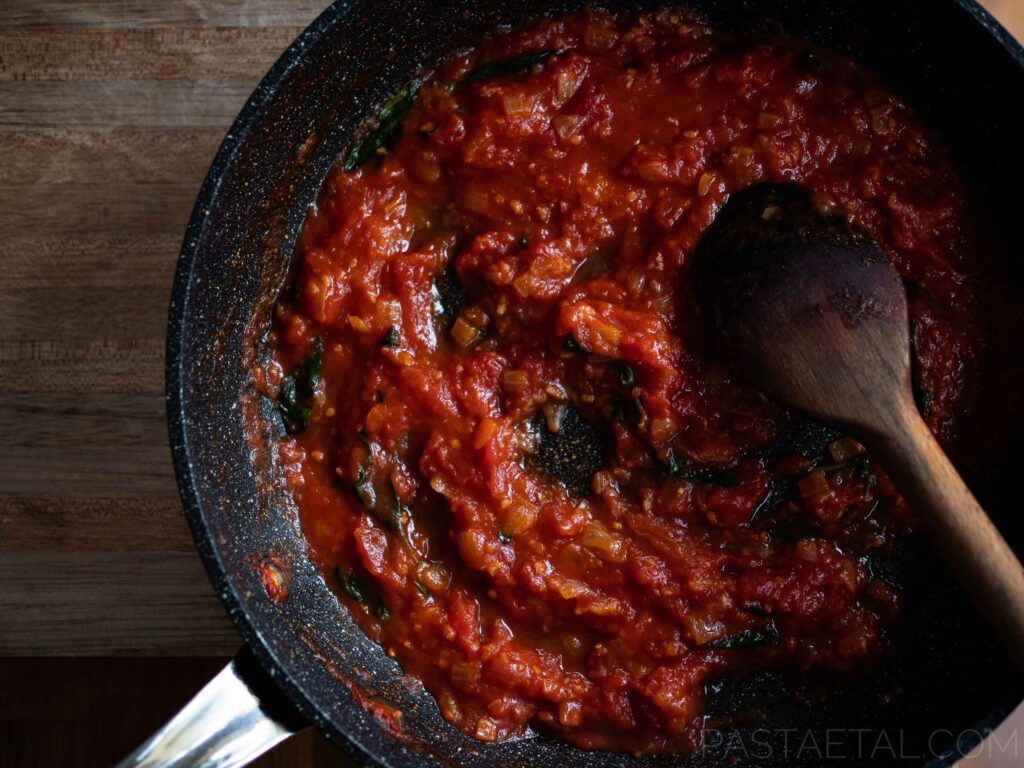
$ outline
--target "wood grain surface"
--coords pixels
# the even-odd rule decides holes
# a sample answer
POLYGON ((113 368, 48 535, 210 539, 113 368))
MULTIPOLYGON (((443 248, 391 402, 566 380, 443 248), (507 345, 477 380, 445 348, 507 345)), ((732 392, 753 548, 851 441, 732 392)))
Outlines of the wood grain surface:
MULTIPOLYGON (((224 133, 260 77, 327 0, 0 0, 0 584, 0 765, 102 765, 133 746, 187 698, 240 645, 194 551, 177 498, 163 415, 163 337, 171 281, 180 242, 196 192, 224 133)), ((339 764, 340 756, 311 735, 285 744, 264 765, 339 764)), ((1024 0, 986 0, 1016 34, 1024 35, 1024 0)))
MULTIPOLYGON (((96 0, 0 0, 0 501, 0 657, 0 766, 111 765, 157 728, 217 671, 240 645, 195 553, 181 510, 170 461, 163 404, 164 333, 170 286, 181 238, 199 185, 225 132, 261 75, 322 8, 320 0, 96 0)), ((264 766, 344 765, 344 757, 311 730, 283 744, 259 762, 264 766)))

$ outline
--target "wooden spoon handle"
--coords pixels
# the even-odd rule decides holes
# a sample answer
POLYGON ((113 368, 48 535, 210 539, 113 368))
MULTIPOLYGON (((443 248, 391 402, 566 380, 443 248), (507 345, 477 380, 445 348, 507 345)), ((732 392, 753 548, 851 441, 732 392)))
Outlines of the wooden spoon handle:
POLYGON ((931 535, 932 542, 970 595, 978 608, 988 619, 1019 668, 1024 672, 1024 567, 970 491, 937 442, 911 401, 907 398, 892 419, 886 430, 875 441, 875 453, 904 497, 918 513, 931 535))

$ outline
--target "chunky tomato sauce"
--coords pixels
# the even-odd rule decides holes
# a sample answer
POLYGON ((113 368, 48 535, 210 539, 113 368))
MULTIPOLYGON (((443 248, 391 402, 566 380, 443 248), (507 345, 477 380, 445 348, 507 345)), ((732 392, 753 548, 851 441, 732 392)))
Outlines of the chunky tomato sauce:
POLYGON ((592 10, 502 34, 407 89, 388 105, 378 127, 331 173, 299 239, 293 284, 276 308, 267 385, 279 393, 285 430, 279 451, 314 559, 369 635, 434 694, 446 719, 481 740, 501 740, 539 729, 583 747, 646 751, 687 750, 700 730, 704 684, 709 676, 763 669, 856 671, 878 660, 901 597, 868 566, 913 526, 913 515, 860 444, 834 434, 807 445, 800 419, 737 380, 708 346, 688 275, 694 247, 731 192, 767 180, 795 180, 813 189, 820 206, 848 214, 885 246, 906 281, 911 302, 917 391, 929 425, 949 447, 981 396, 979 380, 987 326, 976 253, 982 249, 967 210, 965 189, 945 151, 903 102, 851 61, 795 43, 725 36, 678 9, 625 17, 592 10), (578 447, 586 482, 566 485, 539 452, 572 420, 603 445, 578 447))

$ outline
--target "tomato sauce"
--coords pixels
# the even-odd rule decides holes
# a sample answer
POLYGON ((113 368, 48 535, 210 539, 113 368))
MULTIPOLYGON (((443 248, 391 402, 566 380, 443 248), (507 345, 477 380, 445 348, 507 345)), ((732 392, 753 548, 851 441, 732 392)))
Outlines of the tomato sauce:
POLYGON ((915 381, 926 421, 947 446, 955 446, 965 417, 977 407, 988 322, 976 273, 983 245, 968 210, 966 189, 944 148, 905 104, 856 63, 796 42, 731 36, 711 29, 686 11, 669 8, 627 17, 589 10, 501 34, 407 89, 385 109, 379 128, 330 174, 298 240, 293 284, 276 307, 267 380, 279 391, 286 430, 279 451, 312 556, 367 633, 435 696, 445 718, 469 734, 491 742, 542 730, 582 747, 647 752, 691 749, 699 733, 708 676, 764 669, 857 671, 877 661, 900 610, 900 594, 867 566, 914 526, 914 516, 860 444, 833 434, 812 451, 790 437, 801 420, 736 378, 707 344, 688 273, 695 246, 731 192, 761 181, 793 180, 812 188, 820 205, 853 218, 887 249, 908 287, 913 325, 915 381), (583 487, 567 487, 535 460, 540 446, 572 418, 592 426, 607 442, 583 487))

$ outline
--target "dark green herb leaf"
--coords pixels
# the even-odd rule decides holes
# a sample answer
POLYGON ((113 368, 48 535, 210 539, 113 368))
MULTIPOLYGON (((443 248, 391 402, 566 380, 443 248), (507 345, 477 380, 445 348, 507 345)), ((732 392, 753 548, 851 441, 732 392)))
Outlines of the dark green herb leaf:
POLYGON ((587 351, 575 338, 570 332, 565 338, 563 345, 563 349, 568 352, 577 353, 582 353, 587 351))
POLYGON ((353 489, 361 504, 369 511, 376 513, 376 492, 372 480, 373 454, 373 446, 364 430, 360 430, 358 436, 366 450, 366 456, 360 466, 353 489))
POLYGON ((767 515, 774 514, 786 502, 797 497, 798 493, 795 483, 791 479, 775 477, 771 480, 765 494, 755 507, 748 520, 749 524, 767 515))
POLYGON ((398 346, 400 338, 399 336, 399 332, 396 326, 393 325, 388 328, 383 337, 382 342, 382 347, 394 347, 398 346))
POLYGON ((526 234, 522 233, 519 238, 517 243, 519 250, 525 250, 528 246, 528 238, 526 234))
POLYGON ((483 81, 520 74, 530 71, 537 65, 552 57, 560 54, 565 51, 554 49, 550 49, 527 53, 513 58, 486 63, 474 69, 462 77, 457 83, 465 84, 483 81))
POLYGON ((437 319, 444 335, 447 335, 455 321, 468 301, 467 295, 453 266, 449 266, 434 278, 434 282, 437 298, 437 319))
POLYGON ((343 591, 359 604, 365 604, 366 600, 365 587, 360 579, 351 573, 343 572, 340 568, 335 570, 343 591))
POLYGON ((319 380, 322 368, 322 361, 323 343, 320 338, 315 338, 312 344, 312 349, 307 359, 307 380, 310 393, 314 392, 319 380))
POLYGON ((512 542, 512 538, 501 530, 499 528, 498 533, 498 538, 501 543, 507 544, 512 542))
POLYGON ((719 649, 736 649, 775 644, 780 638, 780 634, 774 623, 770 622, 762 627, 743 631, 734 635, 721 637, 709 642, 708 647, 719 649))
POLYGON ((627 390, 633 387, 635 380, 633 371, 629 364, 620 361, 619 368, 619 378, 621 387, 627 390))
POLYGON ((394 486, 389 482, 392 497, 389 513, 389 523, 398 534, 400 539, 404 546, 412 555, 417 556, 408 534, 408 514, 402 505, 394 486))
POLYGON ((342 166, 343 171, 348 172, 353 171, 378 154, 378 150, 390 148, 401 134, 402 124, 416 99, 422 81, 417 78, 409 82, 385 103, 379 112, 377 126, 359 141, 349 152, 342 166))
POLYGON ((319 379, 322 363, 322 343, 320 339, 316 339, 308 356, 297 364, 281 383, 278 395, 278 409, 288 434, 297 434, 305 430, 309 422, 315 390, 319 379))
POLYGON ((667 449, 665 461, 669 474, 674 477, 678 477, 682 472, 682 467, 674 453, 671 449, 667 449))
POLYGON ((377 606, 375 613, 381 621, 387 621, 390 617, 390 612, 388 608, 382 603, 377 606))

